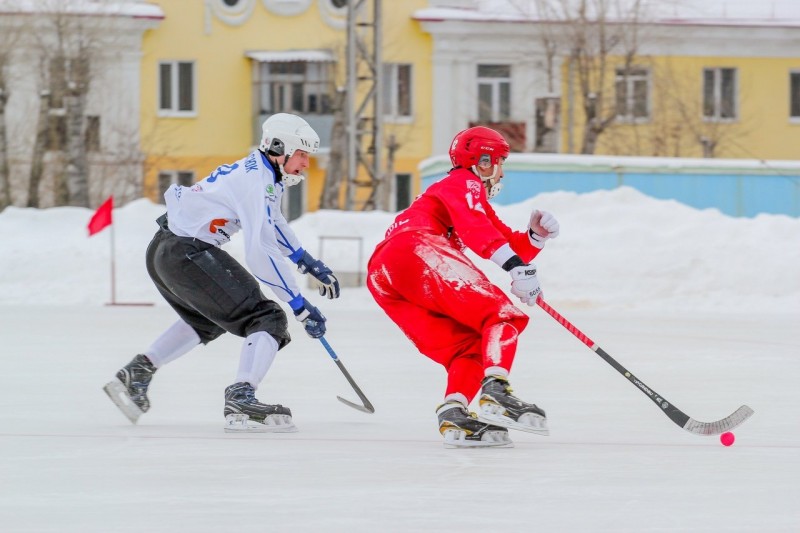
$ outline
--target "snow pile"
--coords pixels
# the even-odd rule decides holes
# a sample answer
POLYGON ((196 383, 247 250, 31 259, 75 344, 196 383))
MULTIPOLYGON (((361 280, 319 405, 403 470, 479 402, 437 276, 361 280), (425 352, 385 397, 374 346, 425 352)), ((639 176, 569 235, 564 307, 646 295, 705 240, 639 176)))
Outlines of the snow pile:
MULTIPOLYGON (((525 229, 531 209, 551 210, 561 223, 561 236, 549 242, 536 261, 545 296, 556 304, 582 307, 688 309, 712 311, 800 313, 800 219, 779 215, 763 215, 753 218, 731 218, 713 209, 697 210, 678 203, 650 198, 629 187, 582 194, 562 192, 542 194, 518 204, 497 207, 498 214, 511 228, 525 229)), ((38 210, 11 207, 0 213, 0 231, 4 237, 0 262, 0 302, 8 304, 104 304, 110 300, 111 227, 89 239, 86 229, 92 210, 66 207, 38 210)), ((371 253, 396 214, 381 212, 319 211, 305 215, 291 224, 310 253, 321 256, 335 271, 350 272, 364 269, 371 253)), ((156 228, 155 220, 165 207, 140 199, 114 211, 116 302, 162 302, 145 272, 144 251, 156 228)), ((492 264, 474 257, 494 282, 507 289, 508 275, 492 264)), ((365 289, 345 289, 345 295, 357 305, 371 301, 365 289)), ((241 236, 237 236, 224 248, 240 261, 243 257, 241 236)))

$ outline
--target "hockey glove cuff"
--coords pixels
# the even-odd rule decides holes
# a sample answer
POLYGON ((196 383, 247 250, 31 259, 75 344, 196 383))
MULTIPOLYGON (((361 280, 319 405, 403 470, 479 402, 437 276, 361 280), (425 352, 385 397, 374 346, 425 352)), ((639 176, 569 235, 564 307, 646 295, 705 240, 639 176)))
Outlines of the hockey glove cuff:
POLYGON ((337 278, 333 274, 331 269, 320 260, 313 258, 307 251, 303 251, 302 256, 297 260, 298 272, 312 276, 316 281, 317 286, 320 295, 324 296, 331 300, 340 296, 340 285, 337 278))
POLYGON ((302 323, 307 334, 312 338, 321 338, 326 332, 326 319, 319 309, 314 306, 304 299, 302 307, 293 311, 296 319, 302 323))
POLYGON ((541 290, 537 276, 537 268, 532 262, 531 264, 518 266, 510 270, 510 274, 512 279, 511 289, 511 293, 519 298, 521 302, 530 306, 534 306, 541 293, 541 290))

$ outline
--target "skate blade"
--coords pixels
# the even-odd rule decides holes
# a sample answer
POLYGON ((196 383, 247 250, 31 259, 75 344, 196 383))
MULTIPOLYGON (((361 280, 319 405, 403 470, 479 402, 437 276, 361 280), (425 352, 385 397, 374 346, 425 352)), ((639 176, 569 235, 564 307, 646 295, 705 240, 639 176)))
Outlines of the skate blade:
POLYGON ((481 440, 468 440, 464 431, 453 429, 444 432, 444 447, 449 449, 456 448, 496 447, 509 448, 513 448, 514 444, 509 437, 507 432, 503 431, 488 431, 483 435, 481 440))
POLYGON ((297 428, 293 423, 291 416, 287 415, 270 415, 266 417, 264 423, 260 423, 249 419, 249 416, 244 414, 230 414, 226 416, 224 431, 228 433, 285 433, 296 432, 297 428))
POLYGON ((523 414, 520 418, 520 421, 516 421, 502 414, 505 410, 497 404, 491 403, 485 403, 480 406, 480 411, 477 416, 478 420, 482 422, 507 428, 532 433, 543 436, 549 436, 549 431, 546 418, 530 413, 523 414))
POLYGON ((143 412, 132 400, 126 388, 118 379, 114 379, 103 387, 103 389, 112 401, 129 420, 131 423, 136 424, 143 412))

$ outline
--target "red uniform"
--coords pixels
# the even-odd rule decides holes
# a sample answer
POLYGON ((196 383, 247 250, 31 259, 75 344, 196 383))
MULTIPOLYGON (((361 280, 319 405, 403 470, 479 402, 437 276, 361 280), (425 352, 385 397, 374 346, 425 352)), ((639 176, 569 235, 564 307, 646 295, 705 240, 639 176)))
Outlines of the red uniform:
POLYGON ((517 338, 528 323, 528 316, 518 309, 500 288, 492 284, 462 251, 466 247, 487 260, 505 243, 526 263, 531 262, 541 249, 532 246, 526 232, 515 232, 501 222, 488 202, 485 188, 478 177, 469 170, 459 168, 451 171, 445 178, 431 186, 398 216, 369 260, 367 286, 378 304, 424 355, 443 365, 449 373, 446 394, 462 393, 470 402, 478 392, 485 368, 498 367, 510 370, 516 350, 517 338))

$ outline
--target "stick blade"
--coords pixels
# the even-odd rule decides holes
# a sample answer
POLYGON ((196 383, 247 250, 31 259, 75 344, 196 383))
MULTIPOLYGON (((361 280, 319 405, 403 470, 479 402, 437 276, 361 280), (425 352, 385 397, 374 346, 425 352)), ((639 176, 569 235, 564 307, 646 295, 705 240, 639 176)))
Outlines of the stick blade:
POLYGON ((360 411, 371 414, 375 412, 375 409, 369 401, 364 402, 367 404, 363 405, 354 403, 339 396, 337 396, 337 399, 346 405, 360 411))
POLYGON ((740 425, 755 413, 750 407, 743 405, 733 413, 727 417, 717 421, 711 422, 702 422, 689 418, 683 428, 687 431, 696 435, 707 436, 719 435, 732 430, 740 425))

